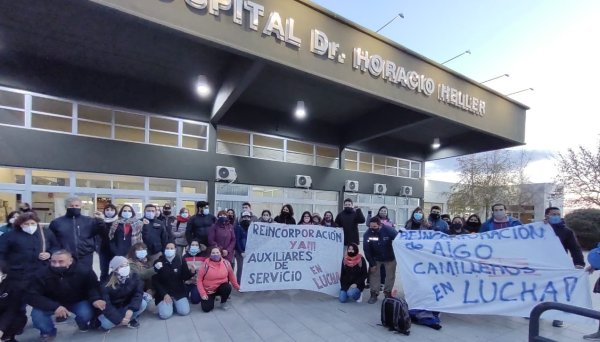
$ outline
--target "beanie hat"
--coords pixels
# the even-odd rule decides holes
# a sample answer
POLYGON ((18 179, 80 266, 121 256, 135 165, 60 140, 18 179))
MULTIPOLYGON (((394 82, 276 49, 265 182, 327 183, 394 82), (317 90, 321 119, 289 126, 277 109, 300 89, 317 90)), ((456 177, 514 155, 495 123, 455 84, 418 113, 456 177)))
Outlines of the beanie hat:
POLYGON ((126 258, 122 256, 116 256, 110 261, 109 266, 109 273, 111 273, 115 271, 121 266, 127 262, 128 262, 127 258, 126 258))
POLYGON ((595 270, 599 270, 600 268, 600 242, 597 247, 589 251, 589 253, 587 257, 587 259, 589 263, 595 270))

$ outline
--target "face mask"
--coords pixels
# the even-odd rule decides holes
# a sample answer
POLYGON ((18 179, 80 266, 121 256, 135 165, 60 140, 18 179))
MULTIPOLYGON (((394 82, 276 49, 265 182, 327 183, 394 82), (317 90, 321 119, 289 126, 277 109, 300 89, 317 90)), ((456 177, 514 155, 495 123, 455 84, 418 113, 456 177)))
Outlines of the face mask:
POLYGON ((506 216, 504 211, 494 211, 493 213, 493 217, 498 220, 504 219, 506 216))
POLYGON ((132 216, 132 212, 123 211, 121 214, 121 216, 125 219, 130 219, 132 216))
POLYGON ((423 219, 423 214, 419 212, 417 212, 413 214, 414 219, 418 221, 421 221, 419 220, 423 219))
POLYGON ((181 214, 181 217, 184 218, 188 218, 189 217, 189 213, 185 212, 181 214))
POLYGON ((136 250, 135 253, 137 258, 141 260, 145 258, 146 258, 147 254, 147 250, 136 250))
POLYGON ((150 211, 146 211, 148 212, 145 212, 145 218, 149 220, 153 220, 155 217, 155 213, 150 211))
POLYGON ((216 262, 221 260, 221 256, 219 255, 210 255, 210 260, 214 261, 216 262))
POLYGON ((29 208, 20 208, 20 211, 24 213, 27 212, 31 211, 31 209, 29 208))
POLYGON ((9 224, 12 224, 10 225, 14 224, 14 223, 16 219, 14 217, 10 219, 9 220, 9 224))
POLYGON ((288 216, 291 214, 288 212, 284 212, 286 211, 282 212, 282 214, 280 215, 284 216, 288 216))
POLYGON ((67 216, 74 217, 76 217, 80 216, 81 212, 81 208, 67 208, 66 212, 67 216))
POLYGON ((229 220, 225 217, 219 217, 218 219, 218 223, 221 224, 223 224, 229 220))
POLYGON ((332 218, 328 216, 324 218, 324 221, 329 222, 331 222, 332 218))
POLYGON ((22 230, 27 233, 31 235, 34 234, 37 229, 37 225, 25 225, 21 226, 22 230))
POLYGON ((248 229, 249 225, 250 225, 250 221, 244 220, 240 222, 240 224, 243 228, 248 229))
POLYGON ((458 223, 453 223, 455 224, 451 224, 450 228, 455 231, 457 231, 461 230, 462 226, 462 224, 458 223))
POLYGON ((262 217, 263 221, 267 221, 267 223, 270 219, 270 216, 264 215, 262 217))
POLYGON ((163 214, 166 216, 170 216, 171 215, 171 211, 163 211, 163 214))
POLYGON ((203 209, 202 213, 205 215, 208 215, 209 213, 209 209, 203 209))
POLYGON ((58 275, 62 275, 61 276, 68 270, 68 267, 50 267, 51 271, 58 275))
POLYGON ((549 223, 553 225, 558 224, 562 221, 561 217, 556 215, 551 215, 553 216, 549 216, 548 221, 549 223))
POLYGON ((110 218, 114 217, 116 212, 112 210, 106 210, 104 213, 105 217, 110 218))
POLYGON ((176 251, 172 249, 166 249, 164 255, 165 253, 165 257, 169 258, 173 258, 175 255, 176 251))
POLYGON ((122 277, 128 277, 130 273, 130 266, 126 266, 124 267, 120 267, 117 271, 118 275, 122 277))
POLYGON ((349 255, 347 256, 353 257, 357 255, 359 253, 355 250, 351 252, 349 250, 347 254, 349 255))
POLYGON ((234 216, 232 215, 228 215, 228 220, 231 222, 235 221, 234 220, 234 216))
POLYGON ((189 250, 189 252, 191 255, 195 255, 199 253, 200 251, 200 247, 198 246, 191 246, 189 250))
POLYGON ((470 221, 465 224, 469 227, 478 227, 481 225, 477 222, 472 222, 470 221))
POLYGON ((351 207, 345 207, 344 210, 346 213, 351 213, 353 210, 353 208, 351 207))
POLYGON ((438 220, 440 218, 440 214, 436 214, 432 213, 433 214, 430 214, 431 219, 436 220, 438 220))

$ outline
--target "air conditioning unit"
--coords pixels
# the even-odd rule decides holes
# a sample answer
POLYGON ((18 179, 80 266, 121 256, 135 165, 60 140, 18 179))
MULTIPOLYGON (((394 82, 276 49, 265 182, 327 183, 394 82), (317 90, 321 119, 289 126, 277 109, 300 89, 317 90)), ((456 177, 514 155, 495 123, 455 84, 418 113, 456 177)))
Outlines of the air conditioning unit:
POLYGON ((296 175, 295 182, 295 187, 304 188, 310 188, 312 184, 312 179, 310 176, 302 175, 296 175))
POLYGON ((216 169, 216 180, 219 181, 227 181, 232 182, 236 180, 237 178, 237 174, 235 168, 231 167, 221 166, 217 166, 216 169))
POLYGON ((413 192, 413 190, 411 186, 403 186, 401 189, 400 197, 401 196, 412 196, 413 192))
POLYGON ((374 194, 382 195, 386 194, 387 190, 387 188, 386 184, 375 183, 374 186, 374 191, 373 189, 374 194))
POLYGON ((358 192, 359 188, 359 183, 358 181, 350 180, 346 180, 345 185, 345 191, 352 192, 358 192))

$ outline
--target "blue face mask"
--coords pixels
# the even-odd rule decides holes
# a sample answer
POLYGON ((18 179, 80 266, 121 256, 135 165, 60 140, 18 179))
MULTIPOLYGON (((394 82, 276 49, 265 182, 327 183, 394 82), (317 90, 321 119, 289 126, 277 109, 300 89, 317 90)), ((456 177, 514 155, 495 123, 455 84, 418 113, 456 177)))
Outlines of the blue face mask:
POLYGON ((132 212, 123 211, 121 214, 122 218, 127 219, 131 218, 132 216, 132 212))
POLYGON ((146 258, 147 254, 147 250, 136 250, 136 252, 135 253, 137 258, 141 260, 145 258, 146 258))
POLYGON ((189 252, 191 255, 195 255, 199 253, 200 251, 200 247, 198 246, 191 246, 189 250, 189 252))
POLYGON ((218 223, 221 224, 225 224, 223 223, 227 222, 228 219, 225 217, 219 217, 218 219, 218 223))
POLYGON ((219 255, 210 255, 210 260, 217 262, 221 260, 221 256, 219 255))
POLYGON ((418 221, 421 221, 419 220, 423 219, 423 214, 419 212, 417 212, 413 214, 414 219, 418 221))
POLYGON ((169 258, 173 258, 175 255, 176 251, 172 249, 167 249, 164 251, 165 257, 169 258))
POLYGON ((156 214, 154 212, 148 211, 146 212, 145 213, 145 218, 150 219, 148 220, 152 220, 154 219, 156 214))
POLYGON ((559 224, 561 221, 562 220, 560 216, 556 215, 552 215, 548 217, 548 222, 553 225, 555 224, 559 224))

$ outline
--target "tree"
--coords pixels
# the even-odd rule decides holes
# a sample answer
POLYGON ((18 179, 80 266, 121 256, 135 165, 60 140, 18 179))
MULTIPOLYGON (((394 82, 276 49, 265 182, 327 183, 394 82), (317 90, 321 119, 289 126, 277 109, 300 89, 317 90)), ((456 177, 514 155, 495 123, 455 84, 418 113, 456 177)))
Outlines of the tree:
POLYGON ((566 194, 565 198, 568 205, 578 207, 595 206, 600 208, 600 140, 595 151, 580 146, 576 149, 569 148, 566 153, 560 153, 557 158, 557 181, 564 185, 566 194))
POLYGON ((451 212, 464 214, 471 213, 484 213, 487 218, 492 204, 497 203, 509 204, 513 203, 521 205, 529 197, 521 189, 519 185, 525 183, 527 179, 524 170, 529 160, 527 155, 523 150, 516 161, 509 150, 500 150, 479 154, 470 155, 458 158, 459 181, 451 187, 451 191, 448 198, 448 205, 451 212))
POLYGON ((575 233, 580 245, 587 250, 595 248, 600 240, 600 209, 579 209, 570 213, 565 216, 565 222, 575 233))

